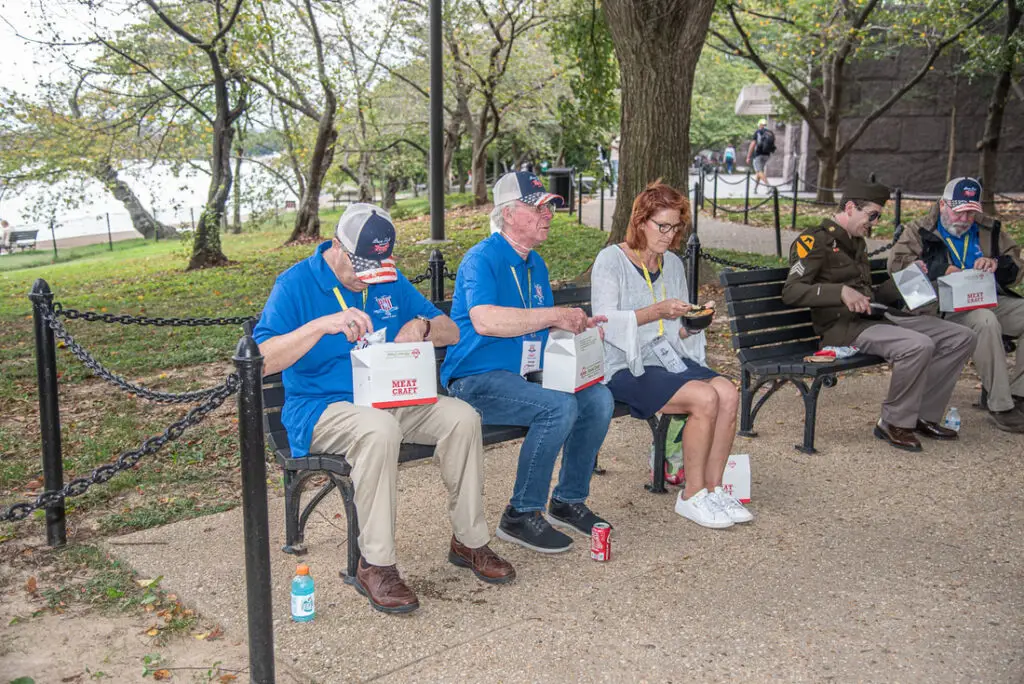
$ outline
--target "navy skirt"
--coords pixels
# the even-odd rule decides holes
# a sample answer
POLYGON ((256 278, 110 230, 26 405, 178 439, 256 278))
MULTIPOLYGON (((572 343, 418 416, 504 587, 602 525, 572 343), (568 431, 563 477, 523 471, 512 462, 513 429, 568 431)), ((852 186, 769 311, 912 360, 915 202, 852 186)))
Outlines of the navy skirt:
POLYGON ((645 372, 640 376, 633 376, 629 369, 619 370, 607 384, 615 400, 629 405, 633 417, 647 419, 660 411, 676 392, 688 382, 696 380, 709 380, 721 374, 686 358, 687 369, 681 373, 673 373, 660 366, 644 366, 645 372))

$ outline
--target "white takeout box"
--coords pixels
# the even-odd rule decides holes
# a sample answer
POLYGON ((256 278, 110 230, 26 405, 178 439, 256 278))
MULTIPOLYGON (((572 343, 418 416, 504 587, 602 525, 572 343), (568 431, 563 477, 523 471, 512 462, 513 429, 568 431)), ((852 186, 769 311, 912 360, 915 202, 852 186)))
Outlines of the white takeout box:
POLYGON ((928 278, 916 263, 912 263, 911 265, 900 271, 892 273, 892 277, 896 286, 909 309, 913 310, 937 300, 936 292, 928 278))
POLYGON ((745 454, 729 455, 723 475, 722 486, 726 493, 730 494, 744 504, 749 503, 751 499, 751 477, 749 455, 745 454))
POLYGON ((436 362, 433 344, 427 342, 393 343, 376 344, 351 352, 354 404, 382 409, 436 403, 437 397, 436 362))
POLYGON ((996 284, 994 274, 977 270, 970 269, 938 277, 940 310, 944 312, 959 312, 982 308, 994 308, 997 304, 996 284))
POLYGON ((549 334, 544 353, 542 386, 546 389, 574 393, 599 382, 604 378, 604 349, 599 330, 595 327, 576 335, 570 332, 561 330, 552 330, 549 334))

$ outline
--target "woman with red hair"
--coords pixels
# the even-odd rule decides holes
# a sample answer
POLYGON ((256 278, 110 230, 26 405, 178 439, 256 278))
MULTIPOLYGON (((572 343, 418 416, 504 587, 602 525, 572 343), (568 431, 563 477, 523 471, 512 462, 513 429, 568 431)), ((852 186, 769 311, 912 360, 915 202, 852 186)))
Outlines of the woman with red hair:
POLYGON ((690 228, 690 203, 684 195, 659 180, 648 185, 635 199, 625 241, 601 250, 592 270, 592 314, 608 316, 604 340, 607 384, 616 400, 630 405, 633 416, 646 419, 659 412, 689 415, 682 436, 685 484, 674 507, 677 513, 705 527, 722 528, 753 519, 749 511, 721 487, 723 472, 735 437, 738 394, 732 382, 706 367, 704 333, 688 334, 680 319, 690 308, 683 262, 675 253, 690 228))

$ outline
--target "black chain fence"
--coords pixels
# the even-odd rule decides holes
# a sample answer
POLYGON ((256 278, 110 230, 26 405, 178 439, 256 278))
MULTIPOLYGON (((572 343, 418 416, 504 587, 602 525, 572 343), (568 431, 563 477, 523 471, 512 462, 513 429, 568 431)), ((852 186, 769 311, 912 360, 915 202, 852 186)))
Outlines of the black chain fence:
POLYGON ((241 325, 256 318, 249 316, 206 318, 171 318, 136 316, 121 314, 102 313, 62 308, 64 307, 58 302, 53 304, 53 311, 55 315, 72 320, 83 320, 89 322, 98 322, 127 325, 149 325, 161 327, 194 327, 236 325, 241 325))
POLYGON ((228 375, 224 383, 213 390, 206 400, 186 413, 183 417, 166 428, 162 434, 152 436, 143 441, 138 448, 123 452, 112 462, 100 466, 93 470, 90 475, 73 479, 59 490, 50 490, 40 493, 33 502, 17 503, 12 505, 0 512, 0 522, 10 522, 23 520, 38 509, 58 505, 67 498, 82 495, 93 485, 107 482, 117 474, 133 467, 144 457, 154 454, 165 446, 179 437, 189 428, 199 424, 207 415, 221 406, 226 399, 238 390, 239 377, 233 373, 228 375))

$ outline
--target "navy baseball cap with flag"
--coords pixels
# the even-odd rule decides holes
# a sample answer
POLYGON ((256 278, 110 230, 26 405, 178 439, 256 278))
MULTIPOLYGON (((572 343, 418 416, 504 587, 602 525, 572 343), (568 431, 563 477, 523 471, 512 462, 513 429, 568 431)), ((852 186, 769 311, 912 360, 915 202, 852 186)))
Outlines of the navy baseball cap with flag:
POLYGON ((361 281, 371 284, 397 281, 397 272, 392 254, 396 238, 396 231, 390 215, 382 209, 374 205, 365 203, 353 203, 348 206, 337 224, 335 235, 350 258, 357 277, 361 281))
POLYGON ((980 182, 974 178, 966 177, 960 177, 950 181, 945 187, 942 198, 950 207, 953 212, 961 212, 970 211, 983 212, 980 202, 982 190, 980 182))
POLYGON ((563 198, 557 194, 549 193, 540 179, 532 173, 526 172, 511 172, 501 177, 494 186, 494 205, 500 205, 517 200, 535 206, 540 206, 549 202, 558 207, 563 206, 564 202, 563 198))

